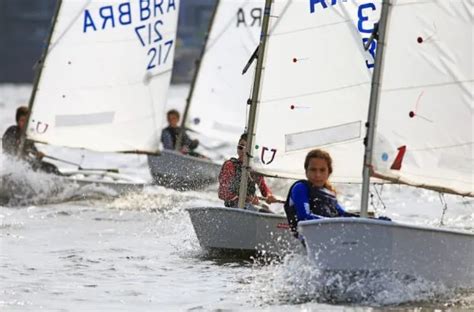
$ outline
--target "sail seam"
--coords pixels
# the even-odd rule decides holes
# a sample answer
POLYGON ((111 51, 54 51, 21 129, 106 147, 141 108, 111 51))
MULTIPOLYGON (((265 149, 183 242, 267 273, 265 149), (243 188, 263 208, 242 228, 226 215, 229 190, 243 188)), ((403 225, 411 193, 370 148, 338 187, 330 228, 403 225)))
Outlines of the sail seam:
POLYGON ((274 102, 277 101, 291 99, 305 97, 318 94, 323 94, 328 93, 335 92, 346 89, 354 88, 370 84, 370 81, 369 81, 361 83, 345 86, 338 88, 323 90, 315 92, 308 93, 291 96, 277 98, 262 100, 259 102, 264 103, 274 102))
POLYGON ((454 85, 461 84, 470 83, 474 82, 473 78, 470 80, 462 80, 454 81, 446 83, 447 82, 434 84, 420 85, 403 87, 383 89, 382 91, 385 92, 390 92, 402 90, 406 90, 422 88, 427 88, 443 86, 454 85))

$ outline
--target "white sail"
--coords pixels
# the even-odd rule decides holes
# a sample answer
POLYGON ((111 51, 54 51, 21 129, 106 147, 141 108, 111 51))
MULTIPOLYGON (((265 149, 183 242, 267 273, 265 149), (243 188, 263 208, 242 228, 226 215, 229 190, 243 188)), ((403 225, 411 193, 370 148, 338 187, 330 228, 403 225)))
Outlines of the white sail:
POLYGON ((162 116, 172 69, 178 14, 179 0, 153 1, 138 1, 122 2, 109 0, 95 1, 62 0, 35 96, 27 134, 28 138, 38 142, 69 147, 77 147, 100 151, 132 151, 153 152, 157 151, 162 124, 162 116))
POLYGON ((214 18, 196 79, 194 92, 191 98, 187 126, 200 133, 223 142, 236 142, 243 131, 246 120, 247 104, 249 97, 254 71, 254 65, 242 76, 242 70, 258 45, 261 22, 263 18, 263 0, 220 0, 217 5, 214 18))
POLYGON ((473 53, 473 2, 469 0, 443 1, 424 1, 406 0, 404 1, 392 1, 386 36, 386 45, 381 82, 381 89, 373 159, 375 173, 387 178, 409 184, 474 196, 473 153, 473 92, 474 88, 473 53))
POLYGON ((321 148, 329 151, 334 160, 334 171, 331 180, 337 182, 360 182, 364 148, 362 141, 364 137, 371 83, 371 69, 374 58, 371 53, 364 50, 363 43, 371 34, 379 15, 379 1, 353 1, 332 3, 328 1, 288 1, 278 0, 273 3, 270 21, 270 31, 266 50, 260 96, 258 107, 253 150, 254 157, 252 167, 258 171, 266 174, 288 177, 304 177, 303 165, 305 156, 310 149, 321 148))

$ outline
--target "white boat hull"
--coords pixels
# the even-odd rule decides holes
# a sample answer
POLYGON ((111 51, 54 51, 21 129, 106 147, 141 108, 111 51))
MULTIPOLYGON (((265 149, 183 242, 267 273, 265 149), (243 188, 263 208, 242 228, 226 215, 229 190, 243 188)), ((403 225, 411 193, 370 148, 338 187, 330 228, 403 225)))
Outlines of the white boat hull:
POLYGON ((465 233, 435 228, 420 227, 377 220, 357 218, 334 218, 330 219, 305 221, 299 223, 299 232, 304 236, 308 255, 322 270, 359 272, 364 271, 374 272, 381 271, 395 272, 435 282, 440 282, 450 287, 474 288, 474 234, 465 233))
POLYGON ((200 189, 217 182, 221 166, 207 159, 184 155, 174 151, 167 150, 163 150, 160 156, 148 156, 148 162, 150 170, 154 183, 163 186, 179 190, 200 189))
POLYGON ((202 248, 211 251, 238 252, 243 252, 276 255, 282 255, 292 252, 303 250, 301 243, 295 238, 289 229, 286 217, 270 213, 262 213, 241 209, 221 207, 197 207, 187 209, 189 214, 197 237, 202 248))

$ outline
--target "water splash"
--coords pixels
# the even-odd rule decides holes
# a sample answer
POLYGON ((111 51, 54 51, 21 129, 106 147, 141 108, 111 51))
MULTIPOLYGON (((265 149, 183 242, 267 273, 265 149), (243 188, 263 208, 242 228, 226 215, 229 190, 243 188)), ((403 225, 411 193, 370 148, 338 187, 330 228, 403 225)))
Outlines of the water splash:
POLYGON ((294 254, 286 257, 281 262, 277 261, 264 266, 259 263, 255 263, 249 283, 244 287, 243 292, 250 295, 254 303, 258 306, 317 304, 330 304, 372 307, 403 306, 415 307, 422 306, 442 307, 453 306, 472 306, 473 300, 469 299, 472 293, 447 288, 445 286, 414 277, 404 275, 394 272, 361 272, 357 273, 339 272, 326 272, 321 270, 303 254, 294 254))
POLYGON ((106 187, 93 184, 81 186, 67 178, 32 170, 28 164, 13 160, 0 154, 0 175, 1 179, 0 190, 0 203, 9 206, 21 206, 54 203, 78 199, 96 199, 118 195, 116 192, 106 187))

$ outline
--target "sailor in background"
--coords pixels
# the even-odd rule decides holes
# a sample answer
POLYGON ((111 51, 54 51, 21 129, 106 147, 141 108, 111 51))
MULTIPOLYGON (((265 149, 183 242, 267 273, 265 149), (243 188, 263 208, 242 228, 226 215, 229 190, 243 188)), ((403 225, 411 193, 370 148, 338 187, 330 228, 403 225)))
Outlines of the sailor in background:
POLYGON ((33 170, 40 170, 49 173, 60 174, 59 171, 55 165, 42 161, 43 157, 45 156, 43 152, 38 151, 33 142, 29 140, 25 140, 23 151, 19 151, 21 138, 22 134, 25 130, 29 114, 29 109, 25 106, 17 107, 16 114, 16 124, 9 127, 3 135, 2 140, 3 153, 13 158, 18 158, 26 162, 31 166, 33 170))
MULTIPOLYGON (((177 142, 180 135, 183 130, 179 125, 180 115, 177 110, 171 109, 173 110, 168 111, 167 114, 168 127, 164 128, 161 135, 161 140, 164 149, 174 150, 177 142)), ((184 131, 182 138, 182 143, 181 152, 184 154, 188 154, 192 156, 200 156, 196 153, 193 151, 198 147, 199 143, 198 139, 191 140, 188 135, 184 131)))

